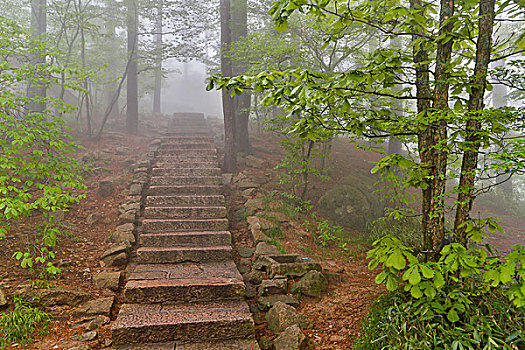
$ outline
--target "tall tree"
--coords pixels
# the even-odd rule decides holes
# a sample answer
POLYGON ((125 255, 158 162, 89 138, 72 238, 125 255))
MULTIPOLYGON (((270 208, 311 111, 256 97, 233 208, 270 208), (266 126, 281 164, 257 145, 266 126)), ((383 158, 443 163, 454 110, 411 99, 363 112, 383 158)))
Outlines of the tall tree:
POLYGON ((156 37, 156 56, 155 79, 153 109, 154 114, 161 114, 161 103, 162 81, 162 71, 163 49, 163 0, 158 0, 157 6, 156 37))
MULTIPOLYGON (((242 95, 234 97, 236 120, 236 134, 237 150, 248 154, 250 150, 249 133, 249 122, 251 102, 251 93, 247 92, 242 95)), ((247 16, 248 12, 247 5, 247 0, 231 0, 231 38, 232 44, 243 40, 248 35, 248 23, 247 16)), ((236 76, 245 74, 248 68, 249 63, 244 59, 237 58, 233 62, 233 75, 236 76)))
POLYGON ((138 65, 137 61, 138 41, 138 5, 136 0, 127 0, 127 43, 129 62, 127 69, 127 101, 126 124, 126 131, 130 134, 138 134, 138 65))
MULTIPOLYGON (((31 35, 36 39, 43 39, 42 37, 47 33, 47 0, 31 0, 31 35)), ((37 73, 34 80, 29 81, 27 94, 29 98, 33 100, 29 107, 30 110, 34 112, 42 112, 46 109, 46 105, 44 101, 38 101, 38 99, 43 99, 47 97, 46 85, 44 81, 45 77, 43 71, 37 68, 37 73)), ((45 63, 46 59, 45 51, 38 50, 33 57, 31 62, 34 67, 40 67, 45 63)))
MULTIPOLYGON (((230 95, 230 91, 226 88, 222 90, 222 96, 224 120, 225 138, 225 151, 223 165, 223 171, 229 173, 235 172, 237 165, 236 137, 236 128, 235 107, 233 99, 230 95)), ((229 55, 232 41, 230 21, 231 23, 231 5, 230 0, 221 0, 220 5, 221 33, 221 69, 223 77, 233 77, 233 72, 232 61, 229 55)))

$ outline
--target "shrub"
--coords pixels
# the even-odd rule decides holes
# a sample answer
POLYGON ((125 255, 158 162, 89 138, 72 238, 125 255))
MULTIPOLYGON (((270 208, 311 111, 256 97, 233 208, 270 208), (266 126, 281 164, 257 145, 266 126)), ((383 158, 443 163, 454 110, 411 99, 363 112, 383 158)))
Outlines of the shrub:
POLYGON ((0 319, 0 348, 5 349, 9 347, 14 343, 25 344, 30 342, 35 335, 40 336, 48 333, 48 326, 51 320, 51 316, 41 310, 32 307, 25 301, 19 298, 15 298, 14 303, 14 310, 3 315, 0 319))

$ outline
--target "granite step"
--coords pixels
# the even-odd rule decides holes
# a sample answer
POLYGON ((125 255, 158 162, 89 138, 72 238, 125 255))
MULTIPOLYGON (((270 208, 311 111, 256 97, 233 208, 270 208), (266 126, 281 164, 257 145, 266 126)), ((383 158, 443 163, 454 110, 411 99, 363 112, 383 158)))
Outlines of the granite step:
POLYGON ((146 207, 194 207, 203 206, 201 207, 211 206, 220 207, 225 206, 225 200, 224 196, 220 195, 195 195, 193 196, 150 196, 146 197, 146 207))
POLYGON ((211 149, 215 148, 215 145, 208 141, 199 142, 193 141, 191 142, 177 143, 173 143, 163 142, 160 147, 159 150, 187 150, 202 149, 204 150, 211 149))
POLYGON ((144 344, 119 347, 119 350, 260 350, 259 346, 254 338, 239 339, 204 342, 193 342, 189 343, 179 342, 175 342, 151 344, 144 344))
POLYGON ((154 168, 152 174, 154 177, 157 176, 221 176, 221 168, 154 168))
POLYGON ((184 186, 150 186, 146 191, 146 196, 165 196, 188 195, 218 195, 222 194, 222 186, 212 185, 188 185, 184 186))
POLYGON ((174 232, 206 231, 227 231, 229 227, 228 219, 220 218, 218 219, 144 219, 142 222, 141 233, 151 233, 174 232))
POLYGON ((184 163, 191 162, 189 163, 213 162, 218 163, 217 155, 213 154, 208 155, 192 154, 187 154, 181 153, 179 154, 165 154, 167 155, 159 154, 156 158, 156 162, 171 163, 184 163))
POLYGON ((204 262, 214 262, 227 261, 232 259, 232 246, 215 246, 211 247, 142 247, 137 250, 137 261, 142 264, 171 264, 187 262, 193 262, 197 263, 204 262))
POLYGON ((163 135, 163 136, 168 137, 178 137, 182 136, 191 137, 195 137, 197 136, 202 137, 206 136, 211 137, 210 132, 206 129, 208 128, 199 128, 193 131, 189 130, 171 130, 163 135))
POLYGON ((176 161, 178 162, 160 161, 156 161, 154 165, 153 164, 153 169, 158 168, 172 169, 203 168, 218 168, 218 160, 216 159, 212 161, 198 162, 189 161, 187 162, 176 161))
POLYGON ((227 231, 195 231, 193 232, 169 232, 149 234, 145 233, 140 235, 140 240, 141 246, 148 247, 168 247, 172 246, 181 247, 201 247, 224 246, 232 245, 231 233, 227 231))
POLYGON ((159 157, 170 157, 191 156, 217 156, 217 150, 211 147, 205 148, 197 148, 185 149, 173 147, 174 148, 162 148, 156 151, 156 155, 159 157))
POLYGON ((125 288, 125 303, 154 303, 177 302, 194 302, 210 300, 217 300, 240 299, 245 295, 245 286, 239 273, 233 261, 224 262, 195 264, 196 263, 184 263, 171 265, 167 264, 138 265, 130 276, 125 288))
POLYGON ((225 218, 227 215, 227 211, 225 207, 145 207, 144 217, 150 219, 190 218, 208 219, 221 218, 225 218))
POLYGON ((150 180, 150 186, 169 186, 192 185, 222 185, 224 181, 222 176, 153 176, 150 180))

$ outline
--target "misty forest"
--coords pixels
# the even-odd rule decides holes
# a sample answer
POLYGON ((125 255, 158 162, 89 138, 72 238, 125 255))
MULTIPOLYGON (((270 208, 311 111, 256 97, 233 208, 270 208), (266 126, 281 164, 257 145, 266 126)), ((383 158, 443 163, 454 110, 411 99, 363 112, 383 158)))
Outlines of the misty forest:
POLYGON ((394 349, 525 350, 525 34, 525 0, 0 0, 0 349, 251 350, 389 350, 394 349))

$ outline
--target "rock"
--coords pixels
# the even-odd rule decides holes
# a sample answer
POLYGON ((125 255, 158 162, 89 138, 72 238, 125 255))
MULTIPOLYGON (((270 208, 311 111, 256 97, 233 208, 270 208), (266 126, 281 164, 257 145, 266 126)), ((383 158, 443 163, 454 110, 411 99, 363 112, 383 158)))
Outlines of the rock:
POLYGON ((261 159, 255 157, 251 155, 249 155, 245 157, 245 163, 247 167, 256 168, 262 168, 264 165, 265 161, 261 159))
POLYGON ((109 238, 109 241, 118 244, 124 244, 132 246, 136 243, 136 239, 135 235, 131 232, 127 231, 129 232, 113 232, 109 238))
POLYGON ((0 308, 3 308, 7 306, 8 304, 7 298, 4 290, 0 288, 0 308))
POLYGON ((246 258, 250 258, 252 257, 254 253, 254 249, 250 247, 242 246, 238 247, 237 246, 237 251, 241 257, 246 258))
POLYGON ((251 188, 257 188, 258 186, 258 184, 249 180, 250 179, 241 179, 237 184, 238 187, 241 191, 244 190, 251 188))
POLYGON ((258 227, 260 228, 260 226, 259 217, 255 216, 250 216, 246 218, 248 225, 249 223, 250 228, 259 225, 258 227))
POLYGON ((135 227, 132 223, 125 223, 127 224, 123 224, 116 227, 115 231, 118 232, 133 232, 135 227))
POLYGON ((115 154, 118 155, 125 155, 129 153, 130 151, 131 150, 127 147, 122 146, 124 147, 119 147, 115 150, 115 154))
POLYGON ((272 344, 272 340, 270 338, 266 337, 261 337, 258 343, 261 350, 267 350, 271 349, 272 344))
POLYGON ((222 173, 223 180, 223 184, 226 185, 230 185, 232 183, 233 179, 233 174, 229 173, 224 173, 223 175, 222 173))
POLYGON ((365 232, 368 230, 369 223, 383 216, 385 204, 383 204, 375 193, 374 183, 377 178, 371 177, 366 179, 357 177, 347 177, 342 180, 340 185, 334 187, 321 197, 319 204, 320 211, 338 224, 351 228, 358 231, 365 232))
POLYGON ((251 199, 248 199, 244 205, 246 211, 250 213, 251 214, 255 213, 260 210, 264 210, 265 206, 264 201, 260 198, 255 198, 251 199))
POLYGON ((114 193, 115 187, 115 185, 113 181, 109 180, 103 180, 99 182, 99 184, 98 195, 105 198, 110 196, 114 193))
POLYGON ((310 271, 304 275, 301 280, 294 284, 291 289, 292 293, 314 297, 320 297, 321 293, 326 287, 327 283, 327 279, 321 272, 317 271, 310 271))
POLYGON ((143 186, 141 184, 135 183, 137 184, 133 184, 130 186, 129 193, 130 196, 140 196, 142 193, 143 186))
POLYGON ((310 320, 296 311, 295 308, 286 304, 281 302, 277 302, 268 312, 266 315, 266 320, 267 320, 269 329, 275 334, 279 334, 281 332, 294 325, 298 325, 302 330, 312 328, 313 324, 310 320))
POLYGON ((244 279, 249 282, 255 285, 259 285, 262 281, 264 278, 264 274, 260 271, 253 269, 250 272, 244 275, 244 279))
POLYGON ((342 282, 342 277, 340 273, 334 272, 325 269, 324 268, 322 272, 329 284, 338 284, 342 282))
POLYGON ((308 342, 306 337, 301 330, 298 325, 293 325, 293 326, 286 328, 275 340, 273 344, 275 350, 305 350, 308 342))
POLYGON ((249 285, 247 285, 246 288, 245 297, 250 299, 255 297, 256 296, 256 292, 255 288, 249 285))
POLYGON ((105 266, 121 266, 127 264, 129 256, 129 251, 131 247, 130 245, 123 243, 119 243, 121 244, 116 244, 112 246, 102 254, 101 259, 104 262, 105 266))
POLYGON ((263 255, 279 255, 280 253, 279 249, 273 245, 270 244, 266 242, 261 242, 257 244, 254 255, 256 257, 263 255))
POLYGON ((97 315, 94 319, 89 321, 85 323, 84 328, 87 331, 91 331, 95 330, 101 326, 110 323, 110 318, 106 316, 101 315, 97 315))
POLYGON ((66 350, 88 350, 92 349, 87 345, 84 344, 76 346, 69 348, 64 349, 66 350))
POLYGON ((260 225, 258 225, 251 228, 251 230, 252 236, 255 244, 259 244, 263 242, 266 242, 271 239, 261 230, 260 225))
POLYGON ((254 188, 250 188, 245 190, 241 193, 244 198, 250 198, 255 195, 256 191, 256 189, 254 188))
POLYGON ((57 306, 66 306, 75 307, 87 301, 92 295, 80 290, 61 287, 56 288, 34 289, 35 288, 26 289, 23 293, 23 297, 34 305, 50 307, 57 306))
POLYGON ((155 139, 151 141, 149 145, 150 147, 154 147, 159 146, 162 144, 162 140, 160 139, 155 139))
POLYGON ((285 279, 274 279, 272 280, 263 280, 258 289, 260 297, 261 296, 280 294, 286 294, 287 290, 287 280, 285 279))
POLYGON ((120 281, 122 276, 122 272, 101 272, 93 277, 94 284, 102 288, 107 288, 114 291, 117 291, 120 285, 120 281))
POLYGON ((261 311, 265 311, 273 307, 277 303, 283 303, 295 307, 299 307, 299 300, 295 296, 291 295, 272 295, 268 296, 259 297, 257 301, 257 306, 261 311))
POLYGON ((251 260, 246 258, 241 258, 237 266, 240 273, 243 274, 250 272, 251 268, 251 260))
POLYGON ((136 211, 129 211, 119 215, 118 222, 119 225, 128 224, 134 224, 136 221, 136 211))
POLYGON ((135 162, 134 159, 128 158, 129 159, 125 159, 122 163, 124 168, 129 169, 133 166, 135 162))
POLYGON ((86 342, 94 340, 97 338, 98 334, 96 331, 92 331, 79 335, 77 335, 71 336, 71 340, 76 341, 86 342))
POLYGON ((106 297, 108 298, 103 298, 89 301, 73 312, 73 316, 77 317, 81 317, 98 315, 109 316, 114 303, 115 297, 106 297))
POLYGON ((276 227, 275 223, 267 219, 263 218, 259 218, 259 223, 262 230, 266 230, 271 229, 276 227))
POLYGON ((103 220, 103 216, 99 214, 95 213, 93 213, 89 215, 86 220, 86 223, 91 226, 103 220))

